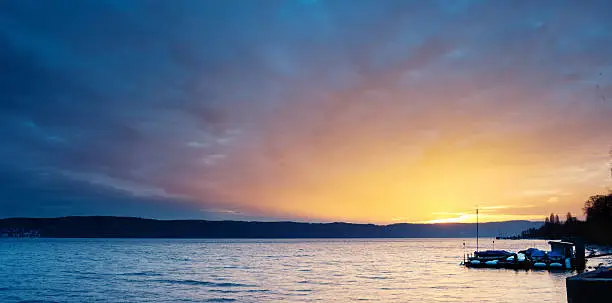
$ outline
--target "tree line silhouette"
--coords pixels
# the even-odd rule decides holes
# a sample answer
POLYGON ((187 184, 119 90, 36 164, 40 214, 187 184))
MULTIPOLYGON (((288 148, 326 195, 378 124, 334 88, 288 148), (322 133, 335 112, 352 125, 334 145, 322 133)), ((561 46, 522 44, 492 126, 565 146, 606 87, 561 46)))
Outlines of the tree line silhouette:
POLYGON ((612 244, 612 192, 605 195, 596 195, 592 196, 585 202, 583 210, 586 218, 585 222, 580 220, 568 212, 563 223, 560 219, 558 214, 551 214, 545 220, 544 224, 539 228, 533 228, 526 230, 521 233, 521 238, 571 239, 572 238, 580 238, 590 243, 599 244, 612 244))

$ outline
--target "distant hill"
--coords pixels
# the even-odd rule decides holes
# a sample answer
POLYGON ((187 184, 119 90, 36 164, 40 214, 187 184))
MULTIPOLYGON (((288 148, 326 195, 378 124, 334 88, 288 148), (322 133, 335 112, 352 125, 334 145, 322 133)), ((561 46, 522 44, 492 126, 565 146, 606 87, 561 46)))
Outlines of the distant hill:
MULTIPOLYGON (((261 222, 188 220, 159 220, 128 217, 94 216, 75 216, 55 218, 14 218, 0 219, 0 236, 15 235, 19 231, 44 237, 69 238, 423 238, 476 237, 476 225, 472 223, 430 224, 410 224, 406 223, 386 225, 340 223, 261 222)), ((507 221, 504 222, 480 223, 479 228, 481 237, 493 237, 500 234, 515 235, 526 229, 539 227, 542 222, 518 221, 507 221)))

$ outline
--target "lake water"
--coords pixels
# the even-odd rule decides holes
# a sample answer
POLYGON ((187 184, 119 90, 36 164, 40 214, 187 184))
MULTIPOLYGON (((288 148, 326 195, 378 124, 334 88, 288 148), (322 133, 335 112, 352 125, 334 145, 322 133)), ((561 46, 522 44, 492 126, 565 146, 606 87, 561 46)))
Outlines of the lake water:
MULTIPOLYGON (((386 239, 282 240, 180 240, 158 239, 0 239, 0 302, 279 302, 352 302, 356 301, 411 302, 566 302, 565 278, 573 273, 540 271, 518 271, 498 269, 468 269, 459 265, 463 255, 463 239, 412 239, 390 240, 386 239)), ((497 240, 495 249, 519 250, 531 247, 547 248, 546 241, 525 241, 497 240)), ((481 239, 481 248, 492 248, 492 239, 481 239)), ((475 239, 466 239, 467 246, 474 246, 475 239)))

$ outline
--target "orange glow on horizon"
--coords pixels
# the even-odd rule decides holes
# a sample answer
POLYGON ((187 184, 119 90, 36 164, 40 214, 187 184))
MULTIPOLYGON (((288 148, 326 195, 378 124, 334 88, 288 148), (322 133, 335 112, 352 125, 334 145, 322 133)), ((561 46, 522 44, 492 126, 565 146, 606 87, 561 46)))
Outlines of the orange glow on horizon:
MULTIPOLYGON (((256 201, 259 209, 264 213, 275 216, 320 221, 366 222, 383 224, 402 222, 446 223, 455 222, 475 222, 475 216, 468 213, 478 205, 485 207, 479 221, 541 220, 551 212, 564 213, 568 211, 580 215, 581 204, 590 193, 598 192, 597 184, 585 184, 558 177, 556 167, 564 163, 551 163, 544 161, 547 156, 530 155, 521 150, 525 143, 517 141, 484 140, 480 142, 471 142, 470 146, 464 147, 445 140, 421 146, 423 150, 417 151, 402 148, 401 144, 394 146, 384 139, 362 141, 357 138, 346 138, 331 146, 287 146, 271 163, 269 159, 248 159, 248 163, 267 162, 267 166, 260 171, 249 171, 257 176, 245 179, 237 178, 228 183, 237 191, 225 191, 223 197, 238 206, 250 207, 241 201, 256 201), (458 215, 441 216, 440 213, 454 213, 458 215), (566 192, 570 187, 573 192, 566 192)), ((601 169, 596 171, 603 181, 606 171, 601 169)), ((256 158, 262 154, 252 153, 256 158)))
MULTIPOLYGON (((296 100, 264 113, 248 144, 232 150, 209 172, 214 177, 216 198, 235 210, 279 218, 306 220, 382 223, 413 222, 471 222, 475 220, 469 213, 478 206, 486 208, 480 221, 525 220, 541 220, 552 212, 563 214, 569 211, 580 216, 583 203, 589 195, 601 192, 609 182, 607 144, 602 135, 585 138, 584 133, 573 131, 588 121, 609 124, 608 117, 595 110, 576 105, 554 108, 541 106, 532 99, 547 93, 516 87, 501 87, 496 94, 488 95, 469 88, 471 84, 452 79, 461 83, 453 89, 442 89, 427 82, 417 89, 400 91, 359 88, 338 93, 323 94, 313 99, 296 100), (473 98, 455 99, 456 90, 474 93, 473 98), (543 119, 533 112, 547 113, 543 119), (440 216, 441 212, 459 215, 440 216)), ((374 78, 370 86, 387 86, 374 78)), ((473 83, 486 80, 473 79, 473 83)))

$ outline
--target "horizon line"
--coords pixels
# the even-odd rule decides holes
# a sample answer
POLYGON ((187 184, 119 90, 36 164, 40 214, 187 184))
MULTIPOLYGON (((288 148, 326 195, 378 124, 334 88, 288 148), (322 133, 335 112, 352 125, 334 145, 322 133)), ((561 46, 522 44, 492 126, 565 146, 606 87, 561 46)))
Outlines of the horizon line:
MULTIPOLYGON (((369 223, 362 223, 342 221, 311 221, 277 220, 266 221, 256 220, 219 220, 186 218, 178 219, 166 219, 146 217, 130 216, 98 215, 70 215, 68 216, 38 217, 6 217, 0 218, 0 220, 21 219, 50 219, 73 218, 113 218, 136 219, 162 221, 196 221, 219 222, 236 222, 259 223, 291 223, 314 224, 345 224, 364 225, 387 226, 402 224, 423 225, 442 225, 465 224, 477 224, 477 222, 399 222, 385 224, 369 223)), ((478 222, 478 224, 497 223, 522 222, 543 223, 545 221, 521 220, 506 220, 504 221, 485 221, 478 222)))

